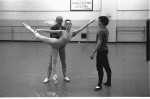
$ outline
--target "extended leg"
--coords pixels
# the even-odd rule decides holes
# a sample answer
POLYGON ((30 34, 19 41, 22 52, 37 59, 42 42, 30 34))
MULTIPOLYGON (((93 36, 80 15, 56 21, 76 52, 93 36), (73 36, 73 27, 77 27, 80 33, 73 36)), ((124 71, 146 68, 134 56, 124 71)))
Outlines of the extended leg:
POLYGON ((26 28, 35 34, 36 37, 40 40, 51 45, 55 44, 57 41, 57 39, 51 38, 46 37, 41 35, 36 31, 34 30, 28 25, 24 23, 23 24, 25 27, 26 28))

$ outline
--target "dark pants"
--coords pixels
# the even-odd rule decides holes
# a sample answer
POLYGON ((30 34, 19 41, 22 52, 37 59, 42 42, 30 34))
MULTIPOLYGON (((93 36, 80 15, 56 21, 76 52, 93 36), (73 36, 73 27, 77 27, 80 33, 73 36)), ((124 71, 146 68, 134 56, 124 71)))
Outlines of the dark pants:
POLYGON ((111 69, 109 65, 108 56, 107 58, 108 52, 108 50, 103 50, 105 51, 97 51, 97 55, 96 59, 97 63, 96 63, 98 74, 99 79, 98 86, 101 86, 103 79, 104 74, 103 69, 104 68, 106 72, 107 76, 107 82, 110 83, 111 83, 111 69))

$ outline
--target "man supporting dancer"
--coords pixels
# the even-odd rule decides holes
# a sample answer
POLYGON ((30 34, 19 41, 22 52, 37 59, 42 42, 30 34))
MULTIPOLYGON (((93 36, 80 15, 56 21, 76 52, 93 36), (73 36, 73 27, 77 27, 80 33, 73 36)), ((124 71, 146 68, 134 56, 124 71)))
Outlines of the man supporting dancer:
POLYGON ((44 42, 49 44, 50 46, 51 44, 52 50, 52 66, 54 74, 53 79, 54 81, 55 79, 55 84, 57 84, 57 78, 56 71, 56 67, 58 52, 59 48, 60 48, 66 45, 67 44, 68 44, 72 37, 73 37, 78 33, 83 30, 89 25, 94 22, 95 22, 95 19, 92 20, 85 25, 80 28, 79 29, 72 32, 71 33, 71 29, 72 25, 71 20, 66 20, 65 23, 66 30, 47 30, 44 32, 55 33, 59 33, 61 35, 59 39, 54 38, 50 38, 40 35, 37 31, 43 31, 45 30, 41 29, 36 29, 38 30, 36 31, 31 28, 28 24, 27 26, 24 22, 23 24, 25 27, 26 28, 35 34, 36 37, 40 40, 44 42))
MULTIPOLYGON (((58 52, 59 50, 60 61, 61 59, 62 68, 64 79, 66 82, 69 82, 69 78, 67 76, 67 70, 66 59, 65 46, 61 46, 63 47, 59 48, 58 52)), ((56 25, 52 26, 51 29, 52 30, 66 30, 66 29, 63 25, 62 27, 63 18, 61 16, 57 16, 56 19, 56 25)), ((52 70, 52 52, 50 52, 50 59, 47 72, 47 76, 44 80, 44 83, 50 82, 49 81, 52 70)), ((61 36, 57 33, 50 33, 50 37, 52 38, 56 38, 59 39, 60 37, 61 36)))
POLYGON ((95 89, 95 91, 101 90, 102 88, 101 84, 102 84, 104 72, 103 74, 103 67, 106 71, 107 75, 107 82, 103 84, 105 85, 108 86, 111 86, 111 69, 109 65, 108 56, 107 58, 108 50, 107 44, 108 40, 109 32, 107 28, 106 29, 107 24, 108 26, 109 20, 106 16, 101 16, 100 18, 99 16, 99 21, 98 23, 100 27, 100 29, 97 33, 96 41, 96 45, 94 51, 90 57, 93 60, 95 54, 97 51, 96 63, 97 61, 96 65, 98 73, 99 80, 98 84, 95 89))

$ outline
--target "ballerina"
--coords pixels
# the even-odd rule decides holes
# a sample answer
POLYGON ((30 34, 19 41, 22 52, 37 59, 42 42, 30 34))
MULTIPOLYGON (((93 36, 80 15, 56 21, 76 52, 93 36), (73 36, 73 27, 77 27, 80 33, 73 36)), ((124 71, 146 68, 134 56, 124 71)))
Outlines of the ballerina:
POLYGON ((57 84, 57 79, 56 70, 56 66, 58 54, 58 49, 61 47, 66 45, 67 44, 68 44, 72 37, 73 37, 81 31, 83 30, 89 25, 94 22, 95 22, 95 19, 93 19, 90 21, 85 25, 84 25, 80 28, 72 32, 71 29, 72 25, 71 20, 67 19, 65 22, 65 24, 66 30, 51 30, 37 29, 35 30, 33 29, 28 25, 24 23, 23 24, 25 27, 26 28, 31 31, 31 32, 35 34, 36 38, 37 38, 42 41, 50 45, 51 45, 52 49, 52 64, 54 76, 53 75, 53 80, 55 80, 55 84, 57 84), (40 31, 52 33, 60 33, 61 35, 59 39, 46 37, 39 34, 38 31, 40 31))

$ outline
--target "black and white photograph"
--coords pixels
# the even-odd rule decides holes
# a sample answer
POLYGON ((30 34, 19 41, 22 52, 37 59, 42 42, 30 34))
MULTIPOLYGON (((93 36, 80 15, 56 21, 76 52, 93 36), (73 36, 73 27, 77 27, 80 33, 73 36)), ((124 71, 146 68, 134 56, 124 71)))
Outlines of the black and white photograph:
POLYGON ((146 98, 150 97, 150 25, 150 0, 0 0, 0 98, 24 98, 28 97, 33 98, 39 97, 44 98, 54 97, 59 98, 70 98, 74 97, 79 98, 99 98, 112 97, 110 98, 119 97, 139 97, 146 98))

